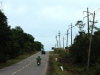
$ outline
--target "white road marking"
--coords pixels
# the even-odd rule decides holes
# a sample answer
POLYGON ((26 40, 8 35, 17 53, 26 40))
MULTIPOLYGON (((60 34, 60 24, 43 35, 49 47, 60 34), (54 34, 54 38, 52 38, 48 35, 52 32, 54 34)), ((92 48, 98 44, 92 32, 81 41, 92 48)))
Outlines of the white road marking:
POLYGON ((12 73, 13 74, 15 74, 23 69, 31 64, 34 60, 32 61, 31 62, 20 69, 12 73))
POLYGON ((27 67, 27 66, 28 65, 24 66, 27 67))
POLYGON ((25 67, 21 68, 24 69, 24 68, 25 67))
POLYGON ((15 72, 11 73, 13 74, 17 73, 15 72))

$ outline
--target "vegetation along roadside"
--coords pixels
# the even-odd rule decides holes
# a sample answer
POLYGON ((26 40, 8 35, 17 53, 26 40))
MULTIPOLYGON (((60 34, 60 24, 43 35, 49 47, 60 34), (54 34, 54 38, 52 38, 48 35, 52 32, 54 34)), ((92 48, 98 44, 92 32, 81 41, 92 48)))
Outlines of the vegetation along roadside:
POLYGON ((19 26, 14 27, 16 28, 10 28, 12 27, 8 25, 8 23, 7 19, 8 19, 6 15, 0 10, 0 68, 2 68, 8 66, 17 62, 21 60, 26 58, 32 54, 37 51, 42 51, 40 50, 44 48, 44 46, 41 42, 37 41, 35 41, 35 37, 34 37, 30 34, 24 32, 24 30, 19 26))
POLYGON ((49 74, 47 75, 99 75, 99 71, 97 70, 100 70, 99 68, 100 68, 98 64, 97 65, 95 64, 90 66, 89 69, 89 73, 87 74, 86 68, 86 64, 83 65, 83 63, 75 62, 75 61, 71 56, 69 53, 69 50, 65 51, 67 50, 61 49, 57 48, 59 49, 53 49, 55 50, 50 52, 49 65, 49 74), (60 66, 63 66, 64 71, 63 72, 60 68, 60 66), (56 60, 55 62, 55 58, 58 58, 57 62, 56 60))

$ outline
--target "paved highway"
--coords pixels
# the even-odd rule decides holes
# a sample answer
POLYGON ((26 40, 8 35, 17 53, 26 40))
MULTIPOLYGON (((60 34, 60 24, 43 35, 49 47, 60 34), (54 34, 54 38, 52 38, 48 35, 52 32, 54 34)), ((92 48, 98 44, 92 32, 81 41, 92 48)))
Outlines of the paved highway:
POLYGON ((41 52, 39 52, 31 56, 26 59, 19 62, 8 67, 1 69, 0 70, 0 75, 45 75, 47 68, 48 60, 49 56, 49 52, 45 52, 47 53, 45 55, 41 55, 41 52), (41 65, 39 66, 37 66, 36 58, 40 55, 42 60, 41 61, 41 65))

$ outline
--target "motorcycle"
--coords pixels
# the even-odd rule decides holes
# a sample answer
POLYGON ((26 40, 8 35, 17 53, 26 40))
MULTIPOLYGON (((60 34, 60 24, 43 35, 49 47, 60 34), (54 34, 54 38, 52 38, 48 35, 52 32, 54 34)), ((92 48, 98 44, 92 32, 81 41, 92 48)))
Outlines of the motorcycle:
POLYGON ((41 64, 40 61, 37 61, 37 65, 39 66, 41 64))

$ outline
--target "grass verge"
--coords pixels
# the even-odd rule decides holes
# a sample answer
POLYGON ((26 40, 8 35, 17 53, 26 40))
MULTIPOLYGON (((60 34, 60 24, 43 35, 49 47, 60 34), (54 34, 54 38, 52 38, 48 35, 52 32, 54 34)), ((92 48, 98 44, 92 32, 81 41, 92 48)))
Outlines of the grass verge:
POLYGON ((59 58, 59 55, 55 54, 52 52, 50 52, 49 63, 49 74, 47 75, 67 75, 64 73, 65 72, 60 69, 61 63, 57 61, 55 61, 55 58, 59 58), (53 54, 53 55, 52 56, 52 54, 53 54))
POLYGON ((0 69, 4 68, 5 67, 9 66, 18 62, 29 57, 30 56, 36 53, 36 52, 32 53, 27 53, 20 56, 14 59, 9 60, 5 63, 0 63, 0 69))
MULTIPOLYGON (((84 68, 83 67, 79 67, 78 65, 70 63, 71 62, 65 62, 66 60, 65 59, 67 58, 62 58, 62 56, 60 55, 55 54, 57 53, 51 52, 50 51, 49 64, 49 74, 47 75, 84 75, 82 74, 87 75, 85 74, 84 73, 84 68), (63 66, 64 70, 65 71, 61 71, 60 66, 63 66), (55 58, 58 58, 58 61, 55 61, 55 58)), ((69 60, 68 59, 68 61, 69 61, 69 60)))
POLYGON ((65 53, 63 50, 59 49, 55 49, 54 53, 53 51, 51 52, 50 53, 50 67, 48 68, 50 68, 49 72, 50 70, 49 75, 100 75, 100 64, 98 63, 92 64, 89 68, 88 73, 87 70, 87 64, 82 65, 84 64, 80 63, 78 63, 77 61, 77 63, 73 61, 74 59, 68 54, 70 53, 65 53), (59 65, 63 66, 64 70, 63 72, 61 71, 59 66, 61 66, 59 65), (56 56, 58 59, 58 61, 55 61, 56 56))

